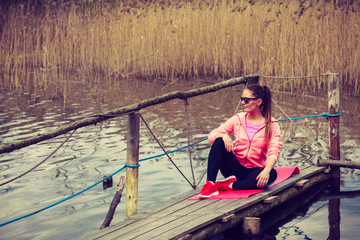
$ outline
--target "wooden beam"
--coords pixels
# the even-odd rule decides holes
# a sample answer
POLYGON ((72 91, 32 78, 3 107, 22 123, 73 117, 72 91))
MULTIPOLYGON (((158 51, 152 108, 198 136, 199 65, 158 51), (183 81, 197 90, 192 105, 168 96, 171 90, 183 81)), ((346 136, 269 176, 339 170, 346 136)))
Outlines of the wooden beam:
POLYGON ((317 163, 318 166, 325 166, 342 167, 353 168, 360 169, 360 163, 352 161, 333 160, 324 159, 319 159, 317 163))

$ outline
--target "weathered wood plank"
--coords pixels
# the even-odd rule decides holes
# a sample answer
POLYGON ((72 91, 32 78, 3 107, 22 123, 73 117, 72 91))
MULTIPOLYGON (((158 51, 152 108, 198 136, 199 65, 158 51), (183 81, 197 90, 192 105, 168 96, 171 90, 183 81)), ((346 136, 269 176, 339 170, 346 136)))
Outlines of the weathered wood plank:
POLYGON ((174 237, 184 236, 191 232, 195 229, 198 229, 208 225, 210 221, 211 222, 218 217, 216 214, 209 213, 205 215, 194 215, 194 214, 182 216, 175 221, 168 222, 160 227, 152 230, 143 235, 139 235, 133 239, 139 240, 156 239, 170 239, 174 237), (165 234, 167 236, 164 238, 165 234))
POLYGON ((139 221, 138 219, 125 219, 118 223, 117 224, 108 226, 108 227, 96 232, 82 238, 83 240, 94 239, 106 239, 107 237, 107 236, 111 235, 120 230, 126 228, 126 227, 134 222, 139 221))
MULTIPOLYGON (((124 237, 130 238, 146 234, 148 237, 148 233, 160 228, 165 225, 175 227, 179 224, 183 224, 183 220, 180 220, 184 217, 191 216, 192 219, 198 213, 196 212, 207 211, 207 206, 215 203, 217 201, 189 201, 185 200, 185 201, 164 209, 160 211, 155 214, 149 215, 144 218, 136 220, 130 225, 128 225, 124 231, 119 231, 119 235, 116 236, 117 239, 124 237)), ((210 219, 214 219, 213 215, 210 219)))
MULTIPOLYGON (((129 219, 135 218, 139 221, 135 221, 130 225, 128 225, 126 229, 128 231, 123 235, 131 236, 134 234, 143 234, 143 232, 147 232, 162 225, 181 217, 189 213, 194 212, 188 209, 196 209, 198 210, 203 208, 214 203, 214 201, 188 201, 186 199, 179 202, 177 200, 176 203, 161 209, 155 213, 150 214, 146 214, 140 217, 135 215, 129 219), (134 233, 129 233, 132 231, 134 233)), ((117 237, 120 237, 124 234, 122 234, 117 237)))
POLYGON ((142 219, 129 225, 125 228, 108 235, 104 238, 102 238, 103 240, 116 239, 132 239, 138 236, 144 235, 145 234, 149 234, 150 232, 160 228, 164 225, 171 224, 169 223, 175 222, 175 224, 180 217, 176 216, 172 217, 169 216, 165 218, 161 217, 160 218, 152 217, 147 217, 149 218, 142 219))
POLYGON ((194 189, 189 191, 178 195, 173 197, 166 201, 160 203, 150 208, 143 211, 142 213, 146 213, 148 215, 155 214, 165 209, 173 206, 177 204, 181 203, 185 200, 186 200, 190 197, 198 193, 199 190, 197 189, 194 190, 194 189))

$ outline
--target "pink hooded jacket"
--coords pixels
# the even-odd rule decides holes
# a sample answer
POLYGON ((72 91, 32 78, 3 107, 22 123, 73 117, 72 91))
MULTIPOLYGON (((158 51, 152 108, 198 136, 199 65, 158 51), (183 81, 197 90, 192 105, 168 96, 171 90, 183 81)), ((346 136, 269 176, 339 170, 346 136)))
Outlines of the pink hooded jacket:
POLYGON ((235 137, 235 146, 233 152, 238 160, 244 167, 251 168, 265 168, 266 164, 266 159, 272 157, 277 160, 279 158, 282 140, 281 141, 280 128, 276 119, 272 118, 272 122, 271 126, 269 143, 268 148, 266 142, 265 123, 263 123, 250 142, 246 130, 246 116, 248 113, 243 112, 235 115, 229 119, 223 124, 217 128, 212 131, 208 136, 208 139, 212 144, 215 140, 215 136, 220 133, 228 135, 233 132, 235 137))

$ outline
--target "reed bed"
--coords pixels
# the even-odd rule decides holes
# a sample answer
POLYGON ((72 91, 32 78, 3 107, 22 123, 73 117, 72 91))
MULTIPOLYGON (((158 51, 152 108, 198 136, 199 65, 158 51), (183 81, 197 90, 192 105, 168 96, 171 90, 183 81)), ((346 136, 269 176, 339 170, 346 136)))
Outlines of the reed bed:
MULTIPOLYGON (((163 78, 173 81, 180 78, 193 79, 208 77, 219 79, 234 77, 246 74, 258 74, 284 77, 314 75, 329 71, 339 73, 343 90, 353 95, 360 95, 360 70, 357 66, 360 54, 359 40, 360 28, 360 4, 355 1, 335 1, 317 0, 285 1, 276 0, 272 1, 183 1, 177 0, 129 1, 96 1, 89 3, 69 1, 63 3, 50 1, 36 8, 30 4, 14 4, 7 8, 0 9, 1 18, 0 25, 0 61, 2 84, 6 86, 19 87, 29 86, 36 87, 54 85, 57 80, 63 80, 72 75, 82 78, 93 79, 139 78, 154 79, 163 78)), ((266 80, 277 88, 289 90, 302 89, 314 91, 320 91, 327 86, 327 78, 322 77, 314 79, 278 80, 266 80)))

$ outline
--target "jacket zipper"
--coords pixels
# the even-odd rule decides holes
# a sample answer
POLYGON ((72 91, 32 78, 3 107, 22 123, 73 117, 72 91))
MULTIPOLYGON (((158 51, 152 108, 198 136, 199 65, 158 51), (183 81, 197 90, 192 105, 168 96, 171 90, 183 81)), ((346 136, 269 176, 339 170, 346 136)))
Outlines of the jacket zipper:
MULTIPOLYGON (((244 165, 246 164, 248 157, 248 156, 250 149, 252 140, 251 142, 249 138, 249 137, 246 131, 246 128, 245 131, 249 141, 247 155, 246 153, 246 157, 244 165)), ((254 139, 255 135, 260 131, 260 129, 264 128, 261 126, 254 134, 252 139, 254 139)))

